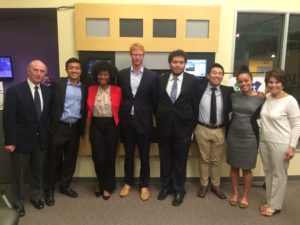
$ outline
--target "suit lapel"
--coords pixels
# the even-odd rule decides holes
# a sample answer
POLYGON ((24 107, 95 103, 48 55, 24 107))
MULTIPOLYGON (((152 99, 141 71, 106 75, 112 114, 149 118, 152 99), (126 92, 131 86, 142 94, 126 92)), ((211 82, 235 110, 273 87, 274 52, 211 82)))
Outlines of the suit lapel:
POLYGON ((131 68, 129 68, 127 73, 124 75, 126 75, 125 79, 126 85, 128 88, 128 90, 130 94, 132 97, 133 98, 132 90, 131 87, 131 83, 130 78, 131 68))
POLYGON ((24 86, 23 92, 24 100, 25 101, 28 103, 29 107, 33 114, 37 115, 35 110, 35 106, 33 96, 28 83, 29 82, 25 81, 24 86))
POLYGON ((161 80, 161 87, 163 90, 164 95, 166 95, 170 102, 171 104, 172 102, 168 93, 167 94, 167 90, 166 90, 170 75, 170 73, 168 73, 168 74, 162 77, 161 80))
POLYGON ((64 107, 65 99, 66 95, 66 91, 67 87, 68 78, 65 78, 65 80, 64 78, 60 84, 60 89, 62 100, 63 101, 61 101, 63 105, 61 106, 64 107))
POLYGON ((186 90, 187 86, 187 81, 186 83, 187 76, 186 78, 185 73, 183 73, 182 81, 181 90, 176 100, 176 101, 181 97, 182 93, 186 90))

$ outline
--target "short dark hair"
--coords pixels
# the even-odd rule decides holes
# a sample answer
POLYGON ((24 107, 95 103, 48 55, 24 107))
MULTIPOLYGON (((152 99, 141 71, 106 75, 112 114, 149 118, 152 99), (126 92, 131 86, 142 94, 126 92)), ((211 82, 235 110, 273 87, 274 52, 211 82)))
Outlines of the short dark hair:
POLYGON ((241 66, 241 67, 238 72, 236 76, 236 80, 237 79, 239 75, 247 73, 245 74, 248 74, 250 76, 251 80, 253 80, 253 76, 249 69, 249 67, 245 65, 241 66))
POLYGON ((109 73, 109 84, 115 84, 116 82, 117 75, 118 71, 116 67, 112 64, 108 62, 104 61, 100 61, 96 63, 95 63, 93 67, 92 68, 91 73, 94 80, 98 83, 98 81, 97 76, 99 72, 104 71, 108 71, 109 73))
POLYGON ((168 62, 171 63, 171 61, 172 61, 174 57, 183 57, 186 64, 187 60, 187 55, 183 50, 179 49, 177 50, 175 50, 170 53, 168 57, 168 62))
POLYGON ((69 64, 72 63, 79 63, 80 65, 80 69, 81 67, 81 63, 79 59, 74 57, 71 57, 73 58, 69 58, 66 62, 65 65, 65 69, 67 69, 69 64))
POLYGON ((266 87, 271 77, 274 77, 278 82, 282 83, 283 86, 285 86, 286 80, 285 72, 281 69, 280 68, 276 68, 272 70, 267 72, 265 77, 265 81, 266 87))
POLYGON ((209 67, 208 74, 210 73, 213 68, 218 68, 222 69, 224 75, 224 69, 222 65, 218 63, 214 63, 213 65, 209 67))

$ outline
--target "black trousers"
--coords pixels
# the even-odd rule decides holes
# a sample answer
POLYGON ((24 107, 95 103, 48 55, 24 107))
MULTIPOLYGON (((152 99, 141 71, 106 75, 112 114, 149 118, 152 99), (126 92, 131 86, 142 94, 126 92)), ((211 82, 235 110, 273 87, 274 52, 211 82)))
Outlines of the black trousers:
POLYGON ((135 127, 134 121, 134 117, 131 117, 130 122, 128 128, 124 131, 122 131, 122 137, 124 145, 125 151, 125 161, 124 165, 125 175, 125 183, 132 186, 134 185, 134 170, 135 148, 137 144, 139 154, 141 167, 140 168, 140 173, 139 182, 140 188, 149 186, 150 172, 149 155, 151 139, 151 134, 145 133, 147 134, 142 134, 138 133, 135 127))
POLYGON ((112 191, 116 188, 115 173, 115 166, 116 156, 118 137, 118 127, 116 126, 112 117, 93 117, 91 121, 90 132, 90 139, 92 150, 92 158, 94 163, 95 171, 97 175, 100 190, 112 191))
POLYGON ((186 169, 189 150, 191 143, 191 137, 182 138, 168 137, 159 137, 158 140, 160 155, 160 173, 161 185, 162 189, 170 190, 174 190, 177 194, 185 194, 185 189, 184 187, 186 179, 186 169))
POLYGON ((78 153, 79 148, 80 134, 79 123, 74 124, 70 126, 64 123, 59 123, 57 128, 55 132, 51 137, 49 153, 48 151, 47 155, 45 168, 44 181, 44 187, 45 191, 54 190, 57 177, 59 177, 60 181, 60 187, 65 188, 69 186, 72 181, 72 178, 75 171, 78 153))
POLYGON ((25 179, 27 173, 28 167, 31 175, 30 186, 30 199, 35 201, 40 200, 41 196, 43 176, 44 160, 46 152, 39 149, 33 151, 28 153, 22 153, 14 152, 10 153, 11 158, 12 174, 12 201, 15 206, 24 206, 25 194, 24 192, 25 188, 25 179))

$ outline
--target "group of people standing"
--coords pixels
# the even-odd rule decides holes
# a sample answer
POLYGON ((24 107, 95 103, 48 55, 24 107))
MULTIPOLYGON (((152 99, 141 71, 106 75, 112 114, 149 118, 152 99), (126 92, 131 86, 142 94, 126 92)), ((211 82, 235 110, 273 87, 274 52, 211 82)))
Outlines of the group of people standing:
POLYGON ((263 216, 271 216, 281 210, 287 179, 288 160, 294 156, 295 149, 300 133, 300 113, 298 104, 294 98, 283 91, 284 83, 284 74, 282 70, 269 71, 266 76, 266 83, 269 93, 265 96, 252 90, 252 74, 248 71, 240 71, 236 77, 241 91, 234 93, 233 88, 221 85, 224 75, 224 68, 215 62, 209 69, 206 81, 201 81, 184 71, 187 58, 185 51, 177 50, 170 53, 168 58, 170 72, 159 76, 154 72, 144 67, 143 62, 145 51, 141 43, 135 43, 130 46, 131 67, 118 72, 116 67, 105 61, 97 62, 91 70, 95 84, 87 88, 80 82, 81 66, 79 59, 71 58, 66 63, 67 77, 61 79, 50 88, 41 83, 47 71, 46 65, 39 60, 32 61, 27 68, 28 80, 8 89, 5 96, 3 120, 5 139, 5 149, 11 152, 12 174, 12 194, 14 206, 21 216, 25 216, 24 201, 24 182, 26 168, 30 166, 31 174, 30 200, 35 208, 41 209, 45 206, 42 200, 42 189, 46 205, 51 206, 55 204, 54 193, 56 180, 60 180, 59 192, 75 199, 79 194, 70 187, 76 165, 80 136, 84 132, 85 123, 89 123, 92 157, 98 181, 95 196, 108 200, 116 187, 115 168, 116 155, 119 136, 124 145, 125 153, 124 169, 125 173, 124 184, 119 192, 120 197, 127 197, 135 185, 134 173, 135 150, 137 146, 140 162, 139 188, 141 200, 146 201, 152 196, 149 188, 150 172, 149 153, 155 117, 157 131, 160 161, 160 171, 161 189, 157 197, 158 201, 166 199, 169 194, 173 194, 172 206, 179 206, 183 201, 185 194, 186 169, 189 151, 194 135, 199 148, 199 162, 200 184, 197 194, 201 198, 205 197, 208 190, 210 175, 211 191, 223 200, 227 197, 221 187, 220 176, 223 152, 227 141, 227 162, 231 166, 230 173, 232 192, 229 202, 232 206, 238 205, 245 209, 249 203, 249 196, 252 179, 251 169, 255 168, 257 153, 259 144, 266 177, 267 203, 259 207, 263 216), (243 172, 244 189, 240 200, 238 184, 240 168, 243 172), (261 132, 256 121, 260 114, 261 132))

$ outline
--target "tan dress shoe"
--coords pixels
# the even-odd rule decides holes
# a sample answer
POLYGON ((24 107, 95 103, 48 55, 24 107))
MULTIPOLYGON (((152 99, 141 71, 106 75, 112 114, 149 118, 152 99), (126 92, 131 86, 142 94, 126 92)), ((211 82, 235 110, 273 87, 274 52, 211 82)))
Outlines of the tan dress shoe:
POLYGON ((141 187, 140 193, 141 199, 144 201, 148 200, 150 197, 150 192, 148 188, 147 187, 143 187, 142 189, 141 187))
POLYGON ((121 196, 119 197, 124 197, 128 196, 132 188, 130 185, 125 184, 122 188, 119 195, 121 196))

